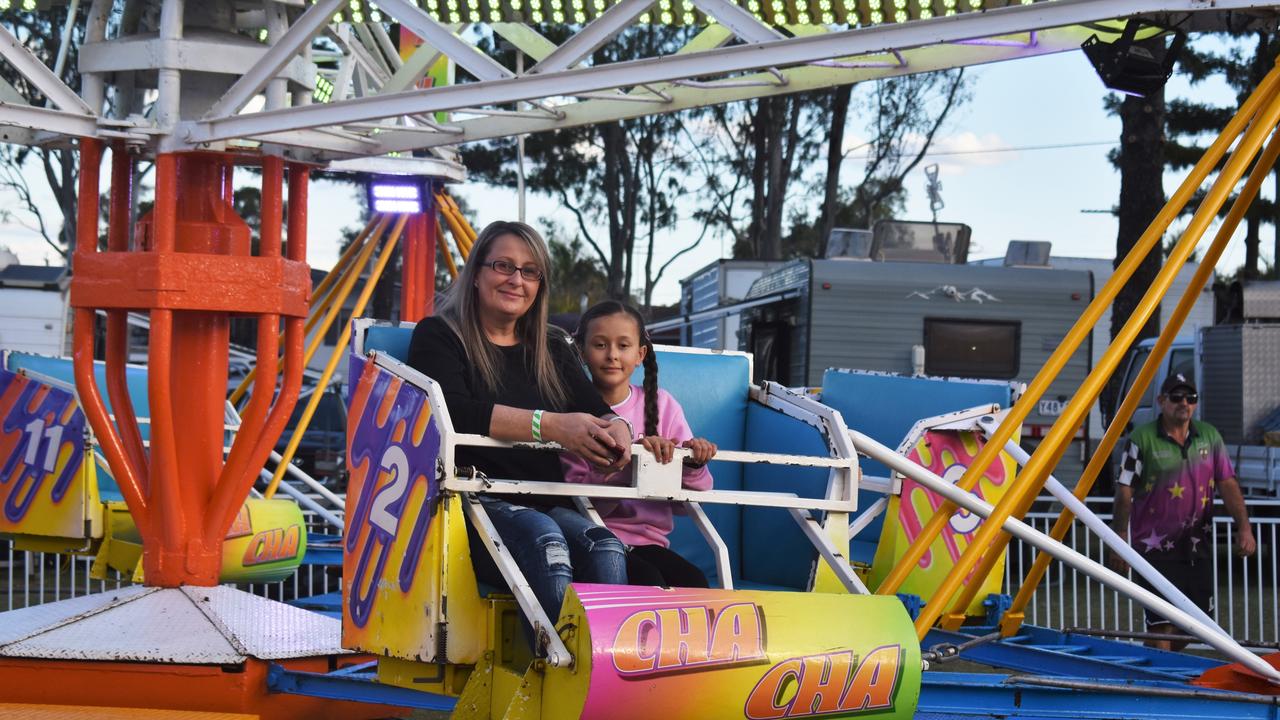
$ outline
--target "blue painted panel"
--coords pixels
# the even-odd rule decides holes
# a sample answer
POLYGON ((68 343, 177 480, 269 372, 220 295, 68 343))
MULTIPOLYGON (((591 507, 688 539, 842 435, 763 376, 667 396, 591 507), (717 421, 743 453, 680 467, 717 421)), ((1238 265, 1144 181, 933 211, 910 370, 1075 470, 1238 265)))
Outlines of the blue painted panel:
MULTIPOLYGON (((748 400, 749 370, 747 358, 739 355, 699 354, 658 350, 659 384, 680 403, 693 433, 715 443, 723 450, 743 450, 748 400)), ((678 516, 671 538, 672 548, 701 569, 715 585, 716 579, 714 556, 694 524, 685 517, 678 516)), ((742 515, 737 507, 709 503, 704 509, 728 546, 735 575, 742 574, 742 515)), ((743 472, 740 464, 713 462, 709 465, 716 489, 739 490, 743 488, 743 472)), ((642 384, 643 372, 639 367, 631 382, 642 384)))
MULTIPOLYGON (((813 565, 817 557, 816 551, 786 510, 744 506, 742 577, 747 581, 796 589, 807 588, 813 565)), ((816 428, 762 405, 754 404, 747 411, 747 446, 751 451, 806 455, 829 456, 826 442, 816 428)), ((829 474, 827 469, 799 468, 760 464, 744 468, 743 490, 751 491, 790 492, 802 497, 821 498, 825 496, 829 474)))
MULTIPOLYGON (((823 376, 822 403, 840 412, 848 426, 891 448, 896 448, 917 421, 921 419, 992 403, 1008 408, 1012 397, 1012 388, 1008 383, 979 380, 901 376, 891 374, 836 370, 827 370, 823 376)), ((851 559, 870 562, 883 525, 882 515, 855 537, 850 549, 851 559)), ((881 464, 862 457, 860 461, 863 473, 875 476, 889 476, 889 470, 881 464)), ((862 492, 859 497, 859 508, 865 508, 879 497, 876 493, 862 492)))

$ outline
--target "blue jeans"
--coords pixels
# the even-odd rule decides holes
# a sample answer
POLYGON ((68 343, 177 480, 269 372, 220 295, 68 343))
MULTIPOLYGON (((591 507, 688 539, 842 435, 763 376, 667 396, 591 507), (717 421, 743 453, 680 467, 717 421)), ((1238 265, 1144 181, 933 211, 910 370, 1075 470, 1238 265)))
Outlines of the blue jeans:
MULTIPOLYGON (((572 581, 612 584, 627 584, 625 546, 608 530, 569 508, 552 507, 545 512, 484 495, 480 500, 497 531, 523 573, 540 605, 553 623, 558 619, 565 592, 572 581)), ((499 586, 506 586, 482 545, 474 540, 471 544, 474 564, 480 581, 499 586)))

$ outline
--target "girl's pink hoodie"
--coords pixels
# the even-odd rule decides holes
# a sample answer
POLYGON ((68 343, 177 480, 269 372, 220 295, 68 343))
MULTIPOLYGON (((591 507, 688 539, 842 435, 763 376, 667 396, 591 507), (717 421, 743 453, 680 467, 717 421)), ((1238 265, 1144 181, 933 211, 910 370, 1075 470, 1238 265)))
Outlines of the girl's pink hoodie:
MULTIPOLYGON (((668 536, 673 527, 672 503, 660 501, 594 499, 593 503, 608 527, 623 543, 632 546, 650 545, 669 546, 668 536)), ((659 389, 657 398, 658 416, 658 435, 680 444, 694 437, 679 403, 665 390, 659 389)), ((566 481, 581 483, 627 485, 632 481, 630 467, 607 475, 596 470, 584 460, 569 453, 561 453, 561 461, 566 481)), ((629 421, 635 430, 637 443, 643 437, 645 392, 641 386, 631 385, 629 396, 622 403, 612 406, 615 413, 629 421)), ((709 490, 712 486, 712 477, 706 466, 699 468, 683 467, 683 487, 693 490, 709 490)))

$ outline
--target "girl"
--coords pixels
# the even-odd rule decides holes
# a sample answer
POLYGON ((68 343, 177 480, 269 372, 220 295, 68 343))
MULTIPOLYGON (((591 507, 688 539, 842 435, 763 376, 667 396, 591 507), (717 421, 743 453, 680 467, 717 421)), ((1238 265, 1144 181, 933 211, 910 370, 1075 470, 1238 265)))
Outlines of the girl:
MULTIPOLYGON (((662 463, 671 462, 676 445, 693 450, 683 472, 683 487, 694 490, 709 490, 713 480, 705 465, 718 451, 713 443, 693 436, 678 401, 657 386, 658 365, 642 316, 636 309, 613 300, 596 304, 582 316, 575 336, 597 391, 618 416, 629 421, 642 445, 662 463), (644 364, 643 386, 630 385, 630 378, 637 366, 644 364)), ((668 536, 673 526, 672 503, 657 501, 625 500, 617 501, 599 500, 595 503, 607 526, 628 548, 626 564, 630 584, 688 587, 709 587, 703 572, 669 548, 668 536)), ((629 484, 628 473, 595 470, 579 458, 567 453, 561 455, 566 481, 601 484, 629 484)))

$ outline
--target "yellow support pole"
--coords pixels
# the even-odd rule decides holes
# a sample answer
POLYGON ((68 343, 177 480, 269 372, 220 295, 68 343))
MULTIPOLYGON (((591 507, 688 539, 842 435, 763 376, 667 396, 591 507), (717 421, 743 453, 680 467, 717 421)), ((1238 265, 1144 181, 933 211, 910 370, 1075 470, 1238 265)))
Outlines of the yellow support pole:
MULTIPOLYGON (((317 318, 326 310, 328 301, 331 299, 329 291, 346 270, 350 261, 379 220, 379 215, 374 215, 365 227, 343 253, 335 265, 313 292, 309 307, 309 316, 304 327, 304 333, 309 333, 317 318)), ((229 399, 233 406, 239 403, 256 377, 257 369, 256 364, 249 371, 233 392, 229 399)), ((279 354, 278 374, 283 371, 283 354, 279 354)), ((280 344, 284 343, 281 337, 280 344)))
MULTIPOLYGON (((316 386, 316 390, 312 393, 268 486, 263 493, 264 498, 270 499, 275 493, 282 478, 293 458, 304 434, 324 394, 325 389, 345 354, 345 350, 350 341, 351 331, 349 326, 344 330, 316 386)), ((394 251, 408 218, 407 214, 400 214, 369 277, 364 285, 352 311, 352 317, 361 317, 377 283, 394 251)))
MULTIPOLYGON (((1103 438, 1076 486, 1074 495, 1082 501, 1087 496, 1154 377, 1163 359, 1212 274, 1216 265, 1235 231, 1280 156, 1280 132, 1272 137, 1200 263, 1187 288, 1109 426, 1103 438)), ((1036 558, 1023 581, 1010 609, 1003 614, 1000 631, 1006 636, 1013 635, 1025 618, 1025 611, 1048 567, 1052 557, 1038 552, 1036 558)), ((1065 537, 1074 517, 1070 510, 1063 508, 1050 533, 1053 540, 1060 541, 1065 537)))
MULTIPOLYGON (((1021 399, 1012 407, 1009 415, 957 483, 963 491, 970 491, 1042 396, 1124 285, 1216 165, 1265 100, 1269 99, 1280 79, 1274 69, 1264 79, 1208 149, 1149 227, 1088 306, 1029 386, 1021 399)), ((878 594, 894 594, 957 509, 953 503, 944 502, 877 589, 878 594)))
MULTIPOLYGON (((1257 117, 1216 179, 1165 264, 1131 316, 1092 372, 1088 376, 1020 474, 1020 481, 1006 493, 937 591, 934 597, 922 610, 916 622, 918 637, 923 638, 984 553, 995 550, 994 541, 1004 534, 1002 524, 1024 500, 1028 492, 1038 493, 1050 468, 1051 459, 1060 456, 1102 388, 1171 284, 1181 265, 1188 259, 1205 230, 1214 218, 1280 118, 1280 101, 1268 96, 1269 104, 1257 117)), ((1003 448, 1004 440, 992 443, 1003 448)))
MULTIPOLYGON (((439 217, 435 218, 438 242, 437 244, 451 278, 456 279, 458 275, 458 269, 454 259, 441 223, 439 217)), ((465 255, 463 259, 465 262, 465 255)))
POLYGON ((445 195, 441 194, 437 196, 443 216, 451 231, 460 250, 465 258, 469 254, 472 244, 465 227, 465 221, 456 213, 455 206, 451 206, 451 200, 445 195))
POLYGON ((477 232, 469 224, 456 201, 449 195, 445 192, 445 197, 452 213, 458 219, 466 234, 465 239, 469 248, 477 238, 477 232))
POLYGON ((380 216, 376 213, 371 216, 366 225, 348 246, 330 271, 314 290, 311 304, 313 308, 321 304, 323 300, 327 298, 328 291, 335 285, 346 269, 352 258, 354 258, 367 237, 378 224, 380 216))

